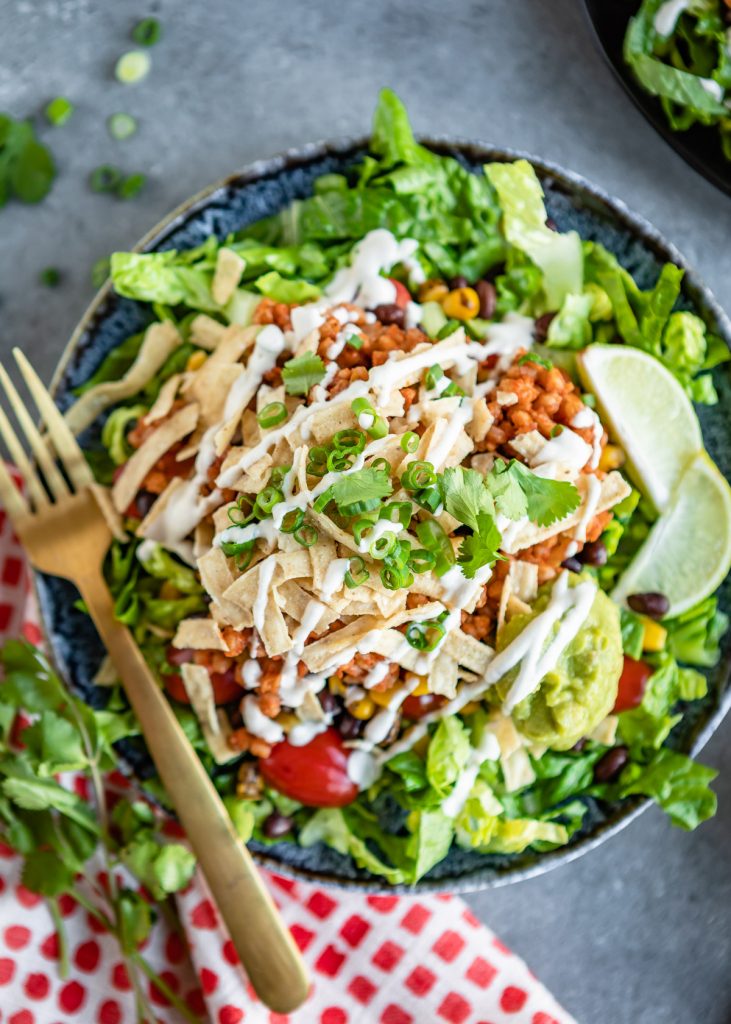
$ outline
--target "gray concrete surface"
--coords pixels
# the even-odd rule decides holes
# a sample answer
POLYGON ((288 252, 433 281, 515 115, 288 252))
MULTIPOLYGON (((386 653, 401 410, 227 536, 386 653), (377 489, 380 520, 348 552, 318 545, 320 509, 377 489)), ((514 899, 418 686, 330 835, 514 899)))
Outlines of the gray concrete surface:
MULTIPOLYGON (((15 343, 27 350, 47 377, 92 292, 88 270, 98 257, 129 245, 170 208, 210 181, 255 158, 314 139, 367 131, 377 89, 388 83, 406 100, 418 131, 454 133, 525 149, 570 167, 605 187, 654 222, 698 268, 727 309, 731 308, 731 203, 689 169, 649 128, 622 93, 592 43, 579 0, 398 0, 308 0, 223 0, 213 3, 154 0, 147 6, 127 0, 0 0, 0 110, 27 115, 61 92, 78 106, 67 127, 42 130, 57 156, 60 174, 52 193, 38 209, 12 204, 0 212, 0 357, 15 343), (152 51, 153 68, 145 83, 123 87, 111 75, 115 59, 130 45, 128 33, 137 18, 154 12, 164 21, 165 39, 152 51), (149 185, 137 201, 122 203, 89 192, 86 174, 103 161, 148 173, 149 185), (138 136, 122 144, 107 137, 104 119, 118 110, 132 113, 141 121, 138 136), (53 291, 36 285, 38 271, 49 264, 62 268, 64 285, 53 291)), ((731 1016, 729 844, 731 840, 731 729, 728 722, 704 753, 707 761, 721 770, 719 817, 691 835, 672 830, 654 809, 598 851, 543 878, 470 898, 475 911, 510 943, 583 1024, 667 1024, 671 1022, 726 1024, 731 1016)))

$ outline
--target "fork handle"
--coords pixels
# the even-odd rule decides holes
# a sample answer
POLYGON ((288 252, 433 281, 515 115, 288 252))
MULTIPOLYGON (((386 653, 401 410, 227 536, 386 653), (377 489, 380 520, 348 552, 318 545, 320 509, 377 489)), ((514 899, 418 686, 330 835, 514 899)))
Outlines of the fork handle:
POLYGON ((225 806, 154 678, 129 630, 115 619, 112 598, 106 585, 100 577, 78 581, 81 593, 115 667, 138 720, 148 748, 164 786, 196 856, 241 961, 257 994, 266 1005, 280 1013, 288 1013, 300 1006, 307 996, 309 983, 304 962, 278 912, 244 843, 237 837, 225 806))

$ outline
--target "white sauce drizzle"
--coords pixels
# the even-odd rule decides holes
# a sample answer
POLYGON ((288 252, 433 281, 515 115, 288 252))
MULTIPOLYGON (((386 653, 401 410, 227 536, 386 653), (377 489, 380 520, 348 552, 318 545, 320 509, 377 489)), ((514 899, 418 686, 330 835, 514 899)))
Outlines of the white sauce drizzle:
POLYGON ((667 0, 657 10, 653 22, 653 26, 657 34, 665 38, 669 36, 673 31, 681 14, 686 10, 689 5, 690 0, 667 0))
POLYGON ((531 468, 543 466, 554 462, 571 474, 578 474, 592 456, 592 448, 577 434, 569 428, 564 427, 558 435, 550 439, 531 460, 531 468))
POLYGON ((275 556, 271 555, 259 563, 259 568, 257 594, 252 609, 254 625, 260 635, 263 633, 266 609, 272 580, 277 564, 275 556))
POLYGON ((320 591, 320 597, 323 602, 328 602, 336 592, 340 590, 344 583, 345 576, 348 570, 350 562, 348 558, 335 559, 330 563, 323 579, 320 591))
POLYGON ((257 699, 252 695, 246 695, 241 704, 241 711, 245 727, 250 734, 260 738, 269 744, 275 744, 281 741, 284 737, 283 729, 277 722, 263 714, 259 707, 257 699))
POLYGON ((567 548, 566 555, 571 558, 579 550, 579 546, 585 541, 588 526, 595 514, 601 495, 601 483, 595 475, 586 475, 587 491, 579 522, 577 524, 573 538, 567 548))
POLYGON ((592 449, 592 454, 590 464, 590 468, 595 469, 598 467, 602 452, 601 442, 603 435, 603 427, 597 413, 587 406, 576 414, 571 422, 572 426, 578 428, 593 428, 592 449))

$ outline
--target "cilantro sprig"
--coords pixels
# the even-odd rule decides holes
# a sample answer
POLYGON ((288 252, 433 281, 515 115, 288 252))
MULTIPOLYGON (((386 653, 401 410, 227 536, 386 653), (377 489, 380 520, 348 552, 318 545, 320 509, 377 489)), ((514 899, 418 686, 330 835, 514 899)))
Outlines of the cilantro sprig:
POLYGON ((380 468, 368 467, 344 475, 332 485, 328 493, 342 514, 347 515, 369 510, 392 493, 393 487, 388 471, 380 468))
POLYGON ((324 363, 318 355, 311 353, 307 353, 286 362, 282 370, 282 377, 287 394, 294 395, 306 396, 311 388, 324 378, 326 372, 324 363))
POLYGON ((56 174, 55 164, 50 150, 37 139, 31 122, 27 120, 16 120, 4 113, 0 113, 0 207, 4 206, 9 198, 14 197, 23 202, 32 204, 40 202, 49 192, 56 174))
MULTIPOLYGON (((138 995, 138 1009, 142 1018, 153 1020, 156 1016, 145 995, 149 981, 161 991, 184 1019, 194 1024, 198 1019, 138 950, 152 929, 156 911, 134 886, 118 879, 120 867, 126 867, 157 901, 187 885, 195 867, 193 855, 183 844, 163 841, 153 808, 143 800, 122 798, 110 813, 101 774, 117 766, 114 743, 139 731, 132 713, 119 702, 117 709, 94 710, 71 694, 40 652, 22 641, 9 641, 0 651, 0 676, 5 675, 0 690, 0 839, 24 857, 22 879, 24 886, 45 897, 58 932, 61 977, 68 973, 68 946, 58 900, 65 893, 73 897, 101 927, 115 936, 138 995), (85 799, 56 780, 65 771, 82 772, 89 784, 90 800, 85 799), (104 857, 108 889, 101 888, 87 863, 99 847, 104 857), (36 719, 22 730, 22 747, 17 741, 20 710, 31 714, 36 719)), ((117 700, 113 690, 110 705, 117 700)))

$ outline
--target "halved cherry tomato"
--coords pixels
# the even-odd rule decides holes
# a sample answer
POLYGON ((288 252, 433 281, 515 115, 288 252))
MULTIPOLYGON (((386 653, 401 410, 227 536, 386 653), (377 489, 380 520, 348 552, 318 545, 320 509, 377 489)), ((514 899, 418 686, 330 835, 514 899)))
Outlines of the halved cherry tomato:
POLYGON ((426 694, 422 696, 410 696, 405 699, 402 705, 402 710, 404 717, 413 720, 418 720, 427 714, 439 708, 445 703, 446 699, 442 696, 435 694, 426 694))
POLYGON ((405 309, 412 300, 411 294, 406 286, 399 281, 393 278, 389 278, 389 279, 396 289, 395 304, 401 308, 405 309))
MULTIPOLYGON (((244 689, 235 679, 233 666, 224 673, 211 673, 210 677, 213 691, 215 704, 220 705, 230 703, 238 699, 243 695, 244 689)), ((169 696, 173 699, 182 703, 189 704, 190 700, 180 675, 163 675, 164 686, 169 696)), ((185 661, 179 660, 173 664, 185 664, 185 661)))
POLYGON ((654 671, 653 667, 643 661, 634 659, 625 655, 623 670, 619 682, 618 692, 613 711, 619 712, 638 707, 642 701, 648 680, 654 671))
POLYGON ((337 731, 331 727, 303 746, 294 746, 285 740, 273 747, 268 757, 259 761, 259 767, 264 780, 281 793, 308 806, 323 807, 341 807, 352 802, 358 794, 358 789, 348 776, 347 767, 349 753, 337 731))

